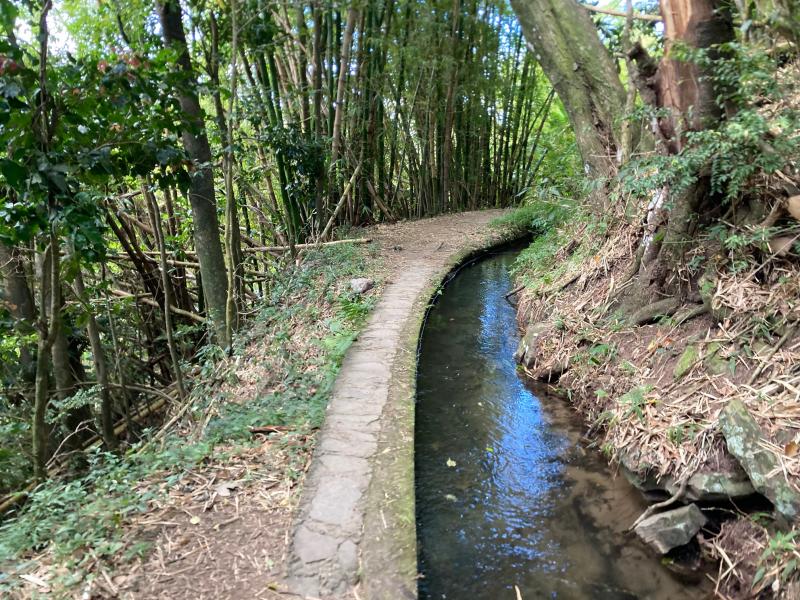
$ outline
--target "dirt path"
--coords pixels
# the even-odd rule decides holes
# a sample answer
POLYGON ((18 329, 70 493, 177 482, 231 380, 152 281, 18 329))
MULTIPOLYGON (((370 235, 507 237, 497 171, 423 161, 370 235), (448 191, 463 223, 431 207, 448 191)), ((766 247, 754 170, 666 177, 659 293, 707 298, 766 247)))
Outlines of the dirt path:
MULTIPOLYGON (((427 300, 450 265, 466 252, 486 246, 499 235, 487 226, 501 211, 483 211, 373 227, 363 233, 375 241, 384 266, 368 265, 367 274, 385 279, 382 295, 358 341, 351 345, 334 388, 323 428, 316 436, 316 444, 294 434, 266 435, 255 448, 219 448, 213 459, 183 475, 178 481, 163 484, 170 491, 130 528, 127 538, 150 543, 153 550, 130 566, 99 573, 91 587, 91 598, 151 599, 328 598, 349 598, 358 573, 383 571, 386 595, 361 592, 360 597, 404 597, 392 591, 413 584, 416 570, 413 504, 413 372, 417 334, 427 300), (395 488, 402 491, 397 502, 389 497, 395 488), (316 445, 313 461, 308 449, 316 445)), ((268 390, 288 366, 256 340, 238 361, 232 384, 224 388, 222 394, 243 403, 268 390)), ((324 327, 294 332, 290 344, 313 347, 324 327)))

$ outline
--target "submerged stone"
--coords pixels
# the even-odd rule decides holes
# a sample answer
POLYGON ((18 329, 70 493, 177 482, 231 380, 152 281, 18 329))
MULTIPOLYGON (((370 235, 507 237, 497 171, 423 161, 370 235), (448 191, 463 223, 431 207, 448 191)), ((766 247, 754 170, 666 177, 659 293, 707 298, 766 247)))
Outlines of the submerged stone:
POLYGON ((800 517, 800 499, 785 479, 777 458, 760 444, 764 434, 755 420, 741 401, 733 398, 720 413, 719 422, 722 433, 725 438, 728 450, 741 464, 755 489, 770 500, 779 514, 790 521, 800 517))
POLYGON ((694 503, 680 508, 656 514, 647 518, 636 526, 635 531, 642 540, 660 553, 665 554, 674 548, 685 545, 690 542, 707 520, 706 518, 694 503))

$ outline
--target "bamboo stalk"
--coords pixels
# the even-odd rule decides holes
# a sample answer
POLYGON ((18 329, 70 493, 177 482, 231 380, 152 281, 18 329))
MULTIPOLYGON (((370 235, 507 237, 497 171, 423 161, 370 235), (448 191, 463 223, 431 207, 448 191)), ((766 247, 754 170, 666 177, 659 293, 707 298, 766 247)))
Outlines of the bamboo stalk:
MULTIPOLYGON (((361 163, 356 168, 343 192, 341 197, 333 213, 319 237, 317 241, 317 246, 328 236, 338 215, 345 203, 352 187, 361 170, 361 163)), ((295 245, 296 249, 299 246, 295 245)))
MULTIPOLYGON (((332 246, 344 244, 365 244, 373 242, 371 238, 352 238, 348 239, 336 240, 327 242, 296 244, 295 248, 299 250, 328 246, 332 246)), ((258 247, 251 247, 242 249, 246 252, 284 252, 289 250, 289 246, 260 246, 258 247)))
MULTIPOLYGON (((111 289, 110 292, 114 295, 121 298, 131 298, 144 304, 158 308, 162 307, 148 295, 142 294, 132 294, 123 290, 111 289)), ((178 315, 184 316, 198 323, 206 323, 206 318, 199 315, 179 308, 172 305, 170 305, 170 311, 178 315)))

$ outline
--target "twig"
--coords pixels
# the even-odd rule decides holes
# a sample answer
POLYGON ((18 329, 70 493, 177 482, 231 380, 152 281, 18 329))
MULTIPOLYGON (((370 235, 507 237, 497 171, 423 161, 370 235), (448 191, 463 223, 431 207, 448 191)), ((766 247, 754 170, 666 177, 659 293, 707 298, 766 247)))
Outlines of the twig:
POLYGON ((628 530, 629 531, 633 530, 643 521, 652 515, 657 510, 668 507, 680 500, 684 496, 690 476, 686 476, 682 481, 678 490, 668 499, 650 506, 641 514, 628 530))
POLYGON ((795 322, 784 334, 770 351, 761 364, 754 372, 749 379, 746 385, 751 386, 755 381, 770 364, 770 361, 775 354, 795 332, 798 326, 798 322, 795 322))
POLYGON ((509 299, 511 296, 515 295, 521 291, 525 288, 525 284, 518 286, 507 293, 504 296, 505 299, 509 299))
MULTIPOLYGON (((353 244, 364 244, 369 243, 373 240, 370 238, 353 238, 323 242, 317 244, 313 243, 309 244, 295 244, 295 249, 309 249, 321 246, 331 246, 350 243, 353 244)), ((242 248, 244 252, 284 252, 289 250, 289 246, 257 246, 253 247, 242 248)))
MULTIPOLYGON (((588 5, 580 3, 582 7, 591 12, 612 16, 623 17, 629 16, 625 12, 588 5)), ((654 22, 662 21, 662 17, 659 15, 640 13, 632 13, 631 18, 639 20, 654 22)))
MULTIPOLYGON (((150 297, 142 294, 135 295, 121 290, 114 289, 110 290, 112 295, 122 298, 131 298, 138 302, 157 308, 161 308, 160 304, 150 297)), ((206 319, 203 317, 194 313, 181 309, 170 304, 170 311, 178 315, 180 315, 199 323, 205 323, 206 319)))
POLYGON ((287 426, 256 426, 254 427, 250 427, 249 430, 251 434, 267 434, 287 432, 291 430, 291 428, 287 426))

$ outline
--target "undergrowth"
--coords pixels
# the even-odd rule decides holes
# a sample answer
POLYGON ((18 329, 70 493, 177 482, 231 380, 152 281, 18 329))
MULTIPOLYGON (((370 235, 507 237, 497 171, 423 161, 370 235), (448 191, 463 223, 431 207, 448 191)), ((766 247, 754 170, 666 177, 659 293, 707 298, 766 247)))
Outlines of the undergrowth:
POLYGON ((537 236, 545 233, 566 220, 572 215, 576 207, 576 203, 573 199, 560 196, 555 196, 550 199, 542 200, 532 200, 501 216, 494 219, 491 224, 494 228, 503 230, 515 235, 523 235, 529 233, 537 236))
POLYGON ((308 255, 304 264, 278 275, 268 305, 263 308, 248 329, 239 333, 231 359, 212 346, 203 351, 190 394, 192 406, 185 420, 197 424, 208 418, 207 427, 189 427, 189 435, 172 433, 155 443, 156 429, 146 431, 143 438, 120 455, 97 450, 90 452, 85 476, 70 480, 53 479, 38 486, 30 495, 23 508, 0 525, 0 595, 13 589, 15 575, 35 553, 47 550, 67 569, 57 583, 67 588, 80 582, 84 575, 82 567, 92 560, 111 558, 124 561, 146 553, 150 547, 144 542, 125 544, 122 539, 126 523, 169 490, 188 471, 204 461, 223 458, 225 453, 254 444, 248 427, 267 424, 285 426, 303 434, 321 426, 330 390, 344 355, 373 305, 373 298, 354 295, 343 281, 366 272, 372 250, 363 246, 340 245, 322 248, 308 255), (234 368, 225 368, 220 361, 233 366, 251 343, 259 343, 259 352, 281 359, 286 368, 279 374, 271 373, 271 390, 251 398, 229 398, 219 391, 219 372, 229 383, 236 378, 234 368), (292 332, 306 331, 317 337, 293 339, 292 332))

